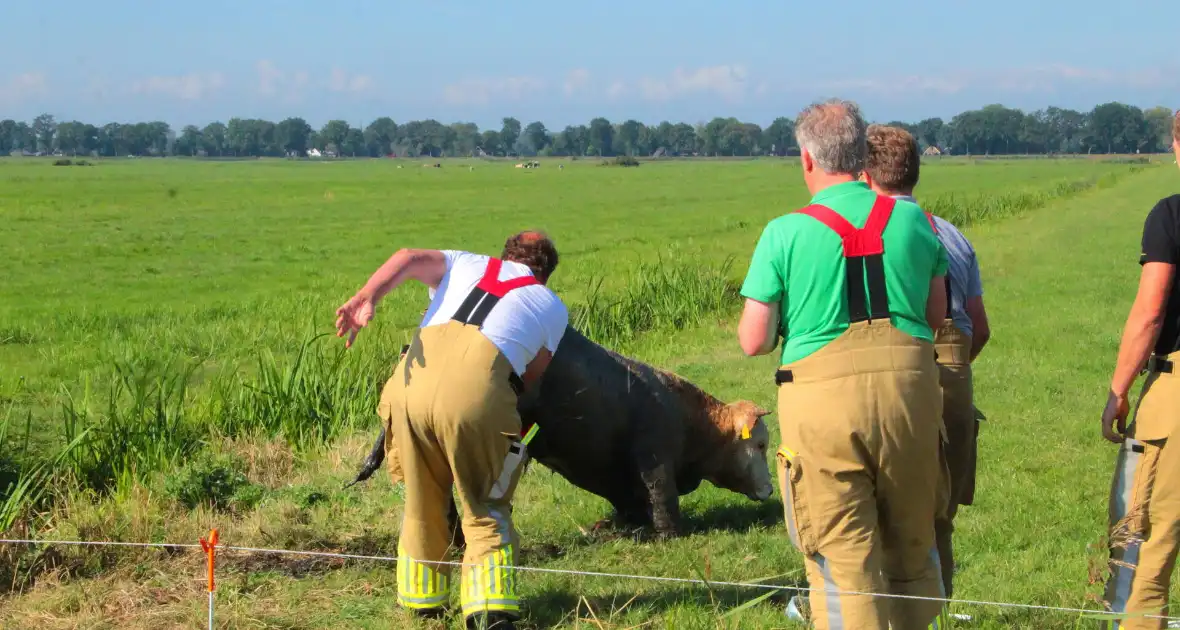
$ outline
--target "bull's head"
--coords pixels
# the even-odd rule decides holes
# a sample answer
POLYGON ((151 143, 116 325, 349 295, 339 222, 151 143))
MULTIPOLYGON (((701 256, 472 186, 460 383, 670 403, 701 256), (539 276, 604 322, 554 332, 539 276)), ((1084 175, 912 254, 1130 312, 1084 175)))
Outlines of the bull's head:
POLYGON ((771 413, 749 401, 742 400, 725 405, 721 412, 722 417, 713 419, 726 437, 726 441, 721 447, 721 458, 718 466, 713 467, 713 474, 706 478, 716 486, 742 494, 755 501, 766 501, 774 491, 768 463, 769 432, 762 417, 771 413))

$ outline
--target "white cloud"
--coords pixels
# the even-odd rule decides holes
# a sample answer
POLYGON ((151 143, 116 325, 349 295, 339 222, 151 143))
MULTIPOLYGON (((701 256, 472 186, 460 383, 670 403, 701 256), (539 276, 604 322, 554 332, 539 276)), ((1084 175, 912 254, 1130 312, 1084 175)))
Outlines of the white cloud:
POLYGON ((585 69, 574 69, 568 73, 563 86, 564 92, 566 96, 571 96, 575 93, 580 91, 586 88, 589 82, 590 76, 589 71, 585 69))
POLYGON ((466 79, 444 87, 444 100, 450 105, 485 105, 493 101, 516 101, 541 91, 545 85, 543 81, 535 77, 520 76, 514 77, 475 79, 466 79))
POLYGON ((310 82, 310 75, 305 71, 296 71, 292 78, 292 86, 294 89, 301 90, 307 87, 310 82))
POLYGON ((255 90, 258 95, 268 98, 277 98, 286 103, 295 103, 301 100, 304 94, 312 84, 312 80, 308 72, 301 70, 286 72, 280 69, 270 60, 259 60, 255 65, 255 69, 257 81, 255 90))
POLYGON ((371 76, 362 74, 352 74, 342 68, 334 67, 325 80, 315 80, 306 70, 286 71, 279 68, 272 62, 264 59, 255 63, 256 81, 255 90, 258 95, 269 98, 277 98, 288 103, 294 103, 300 101, 310 88, 317 87, 339 93, 352 94, 360 94, 371 90, 376 84, 371 76))
POLYGON ((910 76, 885 77, 861 79, 847 79, 821 82, 809 87, 827 92, 841 91, 864 92, 886 96, 904 95, 918 92, 925 93, 952 94, 960 91, 968 85, 959 77, 925 77, 910 76))
MULTIPOLYGON (((339 68, 333 68, 329 84, 331 90, 337 92, 360 93, 365 91, 372 87, 373 82, 372 78, 366 75, 350 75, 345 71, 339 68)), ((301 74, 306 78, 306 73, 301 74)))
POLYGON ((625 83, 621 81, 615 81, 608 87, 607 96, 611 99, 617 99, 625 95, 628 89, 625 83))
POLYGON ((275 67, 273 63, 268 60, 260 60, 255 65, 256 72, 258 77, 257 92, 264 96, 272 96, 276 94, 280 84, 284 79, 284 74, 275 67))
POLYGON ((14 76, 6 82, 0 84, 0 103, 13 104, 44 95, 48 93, 48 80, 45 74, 38 72, 31 72, 14 76))
POLYGON ((133 82, 131 86, 132 93, 137 94, 154 95, 159 94, 182 100, 199 100, 210 96, 224 86, 225 82, 223 75, 217 72, 209 73, 193 73, 177 76, 154 76, 133 82))
POLYGON ((664 101, 696 93, 714 93, 729 102, 739 102, 744 96, 746 85, 747 71, 743 65, 716 65, 689 71, 678 67, 669 78, 656 78, 644 77, 638 81, 639 92, 646 101, 664 101))

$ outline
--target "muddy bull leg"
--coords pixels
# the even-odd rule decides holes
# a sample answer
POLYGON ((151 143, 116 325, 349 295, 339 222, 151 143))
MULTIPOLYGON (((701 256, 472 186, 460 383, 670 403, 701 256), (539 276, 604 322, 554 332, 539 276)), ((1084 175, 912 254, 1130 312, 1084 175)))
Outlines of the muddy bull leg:
POLYGON ((649 503, 651 514, 651 521, 656 532, 661 537, 672 537, 677 535, 679 527, 679 496, 674 477, 671 473, 669 463, 656 449, 639 443, 635 448, 634 455, 642 484, 649 503))

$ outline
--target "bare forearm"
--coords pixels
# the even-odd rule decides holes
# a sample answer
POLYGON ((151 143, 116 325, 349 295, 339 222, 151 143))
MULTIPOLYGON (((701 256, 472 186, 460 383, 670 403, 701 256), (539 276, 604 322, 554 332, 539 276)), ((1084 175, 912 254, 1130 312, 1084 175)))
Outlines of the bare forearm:
POLYGON ((445 258, 437 250, 420 250, 403 248, 394 253, 371 277, 358 293, 370 297, 375 303, 410 278, 418 279, 429 286, 436 287, 446 269, 445 258))
POLYGON ((986 344, 986 338, 973 338, 969 358, 969 362, 974 362, 977 358, 986 344))
POLYGON ((970 362, 974 361, 989 341, 991 336, 990 325, 984 305, 982 294, 966 299, 965 309, 971 322, 972 332, 972 346, 970 352, 970 362))
POLYGON ((1111 391, 1119 396, 1126 397, 1137 376, 1149 357, 1162 325, 1162 319, 1134 311, 1127 321, 1122 338, 1116 367, 1111 384, 1111 391))
POLYGON ((974 362, 990 340, 990 330, 987 327, 975 329, 972 338, 969 361, 974 362))
POLYGON ((408 276, 408 268, 414 257, 410 250, 402 249, 396 252, 380 267, 376 270, 358 293, 368 296, 375 302, 380 301, 383 297, 402 283, 408 276))
POLYGON ((926 308, 926 320, 932 331, 937 331, 942 325, 946 317, 947 307, 947 296, 944 281, 944 276, 937 276, 932 279, 928 296, 926 308))
POLYGON ((779 304, 770 304, 748 299, 741 319, 738 326, 739 343, 744 353, 748 356, 755 356, 767 354, 773 351, 777 344, 777 334, 779 326, 779 304))

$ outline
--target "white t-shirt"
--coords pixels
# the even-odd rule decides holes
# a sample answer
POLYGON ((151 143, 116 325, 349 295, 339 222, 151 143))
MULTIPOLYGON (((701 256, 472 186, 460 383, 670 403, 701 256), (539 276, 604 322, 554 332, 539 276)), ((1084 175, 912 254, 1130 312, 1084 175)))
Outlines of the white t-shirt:
MULTIPOLYGON (((481 331, 506 357, 517 374, 523 376, 528 365, 543 346, 555 353, 568 322, 568 309, 550 288, 538 284, 521 287, 509 292, 495 304, 485 319, 481 331)), ((454 250, 442 250, 446 258, 447 270, 437 289, 430 289, 431 303, 421 322, 421 327, 443 324, 450 320, 482 278, 487 268, 489 256, 454 250)), ((498 279, 504 281, 533 274, 527 266, 516 262, 504 261, 498 279)))

